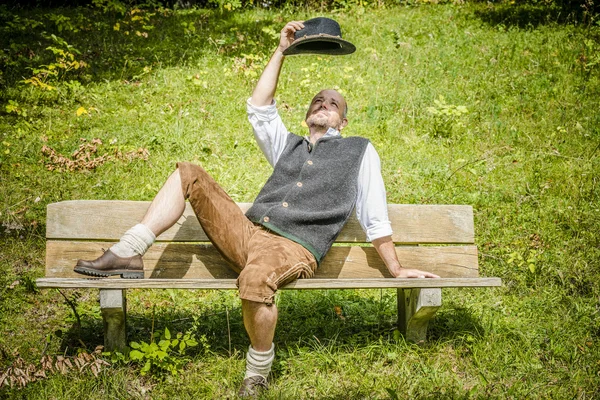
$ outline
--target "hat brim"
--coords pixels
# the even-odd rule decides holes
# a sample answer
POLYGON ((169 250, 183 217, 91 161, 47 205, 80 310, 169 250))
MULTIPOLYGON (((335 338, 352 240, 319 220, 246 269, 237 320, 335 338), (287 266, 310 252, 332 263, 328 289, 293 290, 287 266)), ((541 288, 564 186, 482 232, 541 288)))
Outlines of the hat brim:
POLYGON ((336 36, 322 35, 305 36, 294 41, 283 53, 285 55, 309 54, 336 55, 346 55, 355 52, 356 48, 353 44, 336 36))

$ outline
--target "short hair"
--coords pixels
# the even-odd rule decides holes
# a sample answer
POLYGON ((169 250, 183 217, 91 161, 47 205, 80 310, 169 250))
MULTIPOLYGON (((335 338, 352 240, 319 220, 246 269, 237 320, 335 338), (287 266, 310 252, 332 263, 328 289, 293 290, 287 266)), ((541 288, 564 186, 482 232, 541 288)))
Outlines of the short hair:
POLYGON ((346 118, 348 113, 348 108, 347 101, 343 112, 343 118, 346 118))

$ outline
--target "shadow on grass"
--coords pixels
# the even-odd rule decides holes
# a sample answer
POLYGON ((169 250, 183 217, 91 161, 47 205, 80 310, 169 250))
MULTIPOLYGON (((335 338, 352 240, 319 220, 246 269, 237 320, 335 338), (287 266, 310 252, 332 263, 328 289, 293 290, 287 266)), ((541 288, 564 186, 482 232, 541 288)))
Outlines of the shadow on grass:
MULTIPOLYGON (((274 341, 278 349, 284 352, 316 343, 341 347, 366 347, 381 341, 393 343, 397 320, 395 291, 373 291, 369 297, 357 290, 315 290, 311 291, 289 291, 282 293, 278 303, 279 319, 274 341)), ((128 318, 128 341, 149 341, 152 333, 168 327, 171 332, 192 332, 197 338, 206 337, 207 348, 214 354, 226 357, 237 352, 245 353, 250 342, 244 328, 240 305, 226 309, 223 302, 217 301, 206 307, 200 313, 185 309, 176 310, 165 307, 155 307, 156 315, 150 310, 146 313, 129 313, 128 318)), ((471 341, 484 337, 485 332, 477 317, 465 308, 441 309, 429 325, 428 341, 462 340, 471 341)), ((91 350, 103 343, 102 320, 84 319, 82 330, 73 325, 71 329, 63 334, 61 348, 68 351, 84 345, 91 350)), ((206 350, 199 346, 188 350, 190 356, 200 355, 206 350)))
POLYGON ((85 348, 88 352, 92 352, 99 345, 104 345, 103 330, 103 323, 101 319, 95 319, 85 318, 82 322, 81 328, 77 323, 73 323, 68 330, 59 330, 54 332, 54 335, 60 339, 60 351, 67 355, 77 355, 77 349, 85 348))
MULTIPOLYGON (((285 351, 289 347, 294 348, 308 341, 316 341, 323 344, 334 342, 338 345, 366 346, 382 337, 392 340, 396 322, 395 311, 395 300, 390 303, 388 298, 378 299, 366 298, 353 291, 320 291, 297 291, 280 293, 278 302, 279 318, 274 341, 277 348, 285 351)), ((155 322, 155 326, 173 326, 179 331, 192 330, 197 337, 205 336, 212 352, 224 356, 237 351, 245 352, 250 343, 244 327, 241 312, 241 306, 226 310, 222 304, 211 308, 201 315, 194 315, 186 313, 161 313, 160 319, 155 322)), ((149 322, 147 318, 131 331, 137 330, 139 334, 147 335, 149 322)), ((191 351, 202 351, 198 349, 191 351)))
MULTIPOLYGON (((287 291, 279 294, 279 320, 275 338, 276 346, 283 349, 309 340, 324 343, 334 342, 340 345, 368 345, 381 337, 391 340, 396 326, 395 305, 395 296, 387 294, 377 298, 369 298, 362 295, 357 291, 320 290, 316 291, 287 291)), ((202 308, 201 312, 185 308, 156 307, 145 312, 130 312, 127 317, 128 341, 149 341, 152 331, 162 331, 167 326, 172 333, 190 331, 198 338, 204 336, 211 351, 216 354, 226 356, 237 351, 245 352, 249 344, 249 340, 244 328, 241 312, 241 304, 226 309, 225 302, 217 299, 212 304, 202 308)), ((81 329, 75 324, 61 334, 61 350, 67 352, 83 346, 93 350, 95 346, 103 344, 103 327, 101 318, 84 317, 81 329)), ((189 354, 194 355, 204 350, 198 347, 190 349, 189 354)))
POLYGON ((72 53, 76 60, 88 64, 85 68, 63 66, 58 66, 59 80, 64 83, 75 80, 85 83, 117 80, 134 82, 154 67, 170 67, 185 64, 190 61, 201 60, 206 52, 216 53, 225 57, 233 57, 270 50, 276 45, 270 30, 279 31, 281 22, 273 19, 262 19, 236 18, 237 13, 215 10, 193 9, 176 12, 169 10, 130 10, 124 15, 101 11, 89 7, 15 10, 0 7, 0 26, 4 27, 0 36, 0 44, 5 51, 0 64, 0 87, 14 87, 25 78, 32 76, 33 69, 46 69, 50 65, 58 65, 60 57, 72 61, 68 56, 61 56, 60 51, 72 53))
POLYGON ((480 322, 480 318, 476 317, 469 309, 458 307, 451 309, 442 309, 437 313, 435 318, 429 327, 428 334, 428 340, 465 340, 470 341, 480 339, 485 336, 485 330, 480 322))
POLYGON ((549 5, 533 4, 490 4, 486 7, 482 7, 474 12, 475 16, 487 24, 495 26, 516 27, 523 29, 532 28, 552 23, 564 24, 567 23, 586 23, 589 16, 578 9, 571 9, 553 4, 549 5))

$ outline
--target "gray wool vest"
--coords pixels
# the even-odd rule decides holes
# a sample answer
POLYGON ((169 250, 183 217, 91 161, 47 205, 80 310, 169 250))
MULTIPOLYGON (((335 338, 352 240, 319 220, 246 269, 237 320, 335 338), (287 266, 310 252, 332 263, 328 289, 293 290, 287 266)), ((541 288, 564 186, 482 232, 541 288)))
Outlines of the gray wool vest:
POLYGON ((310 151, 307 140, 289 132, 286 146, 274 168, 273 173, 246 214, 250 220, 302 245, 311 252, 319 263, 328 251, 354 209, 357 196, 357 180, 360 167, 368 142, 367 138, 331 136, 320 138, 310 151))

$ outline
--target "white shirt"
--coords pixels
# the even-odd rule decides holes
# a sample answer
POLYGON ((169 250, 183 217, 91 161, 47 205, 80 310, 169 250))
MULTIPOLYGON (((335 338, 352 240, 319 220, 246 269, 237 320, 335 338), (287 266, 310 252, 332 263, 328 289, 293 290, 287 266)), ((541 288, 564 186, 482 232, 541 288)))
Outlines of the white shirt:
MULTIPOLYGON (((380 159, 374 147, 369 141, 362 160, 358 176, 358 193, 355 208, 356 214, 362 228, 365 232, 368 242, 392 234, 391 224, 388 218, 385 188, 381 174, 380 159)), ((270 105, 258 107, 251 104, 249 99, 247 103, 247 111, 249 120, 253 128, 256 141, 269 163, 274 167, 285 148, 288 136, 288 131, 278 113, 275 101, 270 105)), ((340 135, 339 131, 330 128, 324 136, 340 135)))

